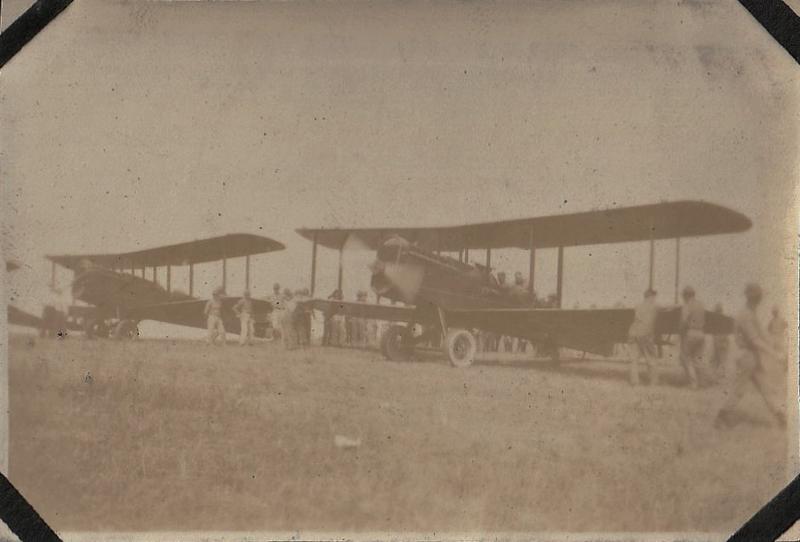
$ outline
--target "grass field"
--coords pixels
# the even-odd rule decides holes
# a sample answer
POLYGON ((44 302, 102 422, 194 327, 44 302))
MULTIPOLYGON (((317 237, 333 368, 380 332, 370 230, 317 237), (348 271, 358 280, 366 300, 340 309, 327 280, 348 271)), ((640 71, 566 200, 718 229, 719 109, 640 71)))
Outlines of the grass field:
POLYGON ((438 356, 412 363, 386 363, 374 352, 318 348, 286 352, 278 345, 209 347, 197 342, 146 340, 128 342, 33 339, 17 336, 10 343, 10 479, 56 530, 171 530, 530 531, 729 531, 743 522, 785 484, 786 435, 773 424, 755 396, 746 401, 751 418, 729 430, 713 430, 712 420, 723 395, 719 388, 694 392, 677 386, 679 368, 669 364, 665 386, 633 388, 625 382, 625 366, 618 363, 576 362, 556 368, 540 363, 472 366, 469 370, 453 370, 438 356), (357 446, 337 446, 337 436, 353 441, 357 446))

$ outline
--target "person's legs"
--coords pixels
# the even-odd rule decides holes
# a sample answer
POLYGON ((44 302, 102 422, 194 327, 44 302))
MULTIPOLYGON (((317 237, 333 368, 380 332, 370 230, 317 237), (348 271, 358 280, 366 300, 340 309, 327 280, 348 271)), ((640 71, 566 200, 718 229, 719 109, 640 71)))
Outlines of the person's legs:
POLYGON ((692 340, 688 335, 684 335, 681 339, 680 348, 680 361, 686 374, 688 385, 691 389, 696 389, 698 384, 697 377, 693 355, 693 344, 692 340))
POLYGON ((658 360, 656 353, 656 349, 654 341, 651 337, 644 339, 644 342, 642 352, 646 364, 648 369, 649 377, 649 385, 657 385, 659 382, 659 377, 657 364, 658 360))
POLYGON ((639 343, 639 339, 635 339, 633 342, 629 343, 628 347, 630 361, 629 370, 629 380, 631 385, 636 386, 639 384, 639 378, 638 369, 639 359, 641 355, 641 347, 639 343))
POLYGON ((216 317, 217 336, 221 338, 221 345, 224 346, 226 345, 226 332, 222 318, 216 317))
POLYGON ((207 319, 207 344, 214 344, 216 337, 216 332, 217 328, 216 326, 215 317, 209 316, 207 319))
POLYGON ((249 316, 243 313, 240 317, 240 336, 238 342, 240 346, 244 346, 248 343, 249 323, 249 316))
POLYGON ((764 401, 769 411, 776 419, 780 425, 786 426, 786 418, 780 403, 776 398, 771 388, 768 375, 766 371, 757 368, 751 375, 751 380, 764 401))
POLYGON ((744 350, 740 355, 736 363, 735 374, 726 389, 726 398, 718 414, 715 424, 718 425, 722 423, 731 423, 731 417, 737 406, 745 394, 747 387, 752 381, 752 376, 757 366, 757 361, 755 357, 751 352, 744 350))

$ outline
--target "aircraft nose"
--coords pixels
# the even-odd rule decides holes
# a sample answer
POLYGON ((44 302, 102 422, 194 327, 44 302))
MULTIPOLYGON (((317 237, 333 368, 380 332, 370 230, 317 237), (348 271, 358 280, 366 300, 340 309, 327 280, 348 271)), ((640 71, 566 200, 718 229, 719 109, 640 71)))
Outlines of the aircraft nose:
POLYGON ((391 283, 384 273, 385 269, 385 263, 380 260, 375 260, 369 267, 372 273, 370 284, 373 291, 379 296, 387 293, 391 288, 391 283))

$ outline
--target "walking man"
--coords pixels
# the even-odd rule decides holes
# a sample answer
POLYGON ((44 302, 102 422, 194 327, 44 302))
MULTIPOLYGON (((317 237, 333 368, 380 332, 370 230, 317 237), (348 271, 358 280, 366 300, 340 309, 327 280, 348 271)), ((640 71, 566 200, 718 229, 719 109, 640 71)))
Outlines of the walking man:
POLYGON ((774 362, 781 358, 781 352, 776 351, 767 334, 761 326, 757 313, 757 309, 763 297, 762 289, 758 284, 752 283, 745 287, 746 306, 736 319, 734 333, 736 343, 739 348, 739 354, 737 358, 737 367, 738 371, 726 401, 716 417, 715 426, 731 426, 734 422, 734 410, 746 392, 748 385, 752 384, 761 395, 767 407, 780 426, 786 427, 786 417, 770 390, 769 381, 770 361, 774 362))
POLYGON ((220 345, 224 346, 226 342, 226 333, 222 317, 224 291, 222 287, 218 287, 212 294, 212 299, 207 302, 204 312, 207 317, 207 326, 208 334, 207 339, 209 344, 217 344, 217 338, 221 339, 220 345))
POLYGON ((240 321, 240 333, 239 344, 242 346, 251 344, 254 334, 253 305, 249 290, 243 291, 243 297, 239 299, 233 308, 235 314, 240 321))
POLYGON ((643 359, 648 369, 649 375, 649 385, 655 385, 659 382, 656 364, 655 327, 658 310, 656 299, 657 292, 651 288, 644 292, 644 299, 635 309, 634 320, 629 330, 629 339, 634 351, 631 356, 630 375, 630 383, 635 386, 639 384, 639 360, 643 359))

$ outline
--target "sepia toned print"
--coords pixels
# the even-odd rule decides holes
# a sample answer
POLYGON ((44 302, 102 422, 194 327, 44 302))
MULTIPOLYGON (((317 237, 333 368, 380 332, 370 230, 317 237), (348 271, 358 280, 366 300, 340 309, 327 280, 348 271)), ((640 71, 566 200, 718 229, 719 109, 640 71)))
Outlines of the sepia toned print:
POLYGON ((796 217, 798 76, 796 65, 739 5, 716 2, 439 3, 349 2, 87 2, 72 5, 5 67, 2 93, 4 258, 6 262, 8 408, 6 474, 51 526, 66 538, 210 537, 273 539, 417 539, 658 537, 662 539, 718 539, 733 532, 789 481, 798 468, 796 217))

